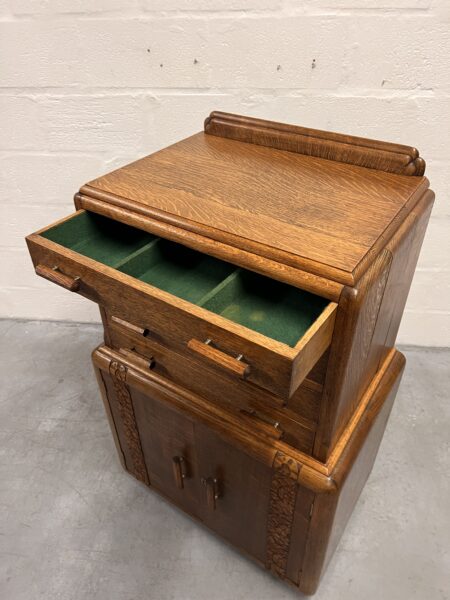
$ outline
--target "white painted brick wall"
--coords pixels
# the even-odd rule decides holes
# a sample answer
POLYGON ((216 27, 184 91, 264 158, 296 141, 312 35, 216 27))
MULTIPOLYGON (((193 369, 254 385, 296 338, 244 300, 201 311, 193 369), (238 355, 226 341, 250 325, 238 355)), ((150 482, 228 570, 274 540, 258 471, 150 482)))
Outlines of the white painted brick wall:
POLYGON ((93 0, 4 0, 0 2, 0 92, 1 264, 0 316, 85 321, 99 321, 95 305, 35 277, 24 243, 23 236, 72 211, 72 194, 87 180, 202 129, 203 118, 212 110, 218 109, 415 145, 428 162, 427 173, 438 196, 399 336, 402 343, 444 346, 450 343, 450 90, 450 3, 446 0, 93 0))

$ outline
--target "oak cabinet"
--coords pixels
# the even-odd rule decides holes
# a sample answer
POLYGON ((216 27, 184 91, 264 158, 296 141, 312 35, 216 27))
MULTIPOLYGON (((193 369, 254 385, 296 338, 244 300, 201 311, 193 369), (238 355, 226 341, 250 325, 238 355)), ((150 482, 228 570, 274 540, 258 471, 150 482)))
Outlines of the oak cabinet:
POLYGON ((126 470, 300 591, 314 593, 372 467, 403 370, 404 358, 395 348, 395 340, 434 199, 424 172, 425 165, 416 148, 217 112, 205 119, 204 131, 84 185, 75 196, 75 212, 26 238, 37 275, 99 304, 105 340, 92 356, 118 455, 126 470))

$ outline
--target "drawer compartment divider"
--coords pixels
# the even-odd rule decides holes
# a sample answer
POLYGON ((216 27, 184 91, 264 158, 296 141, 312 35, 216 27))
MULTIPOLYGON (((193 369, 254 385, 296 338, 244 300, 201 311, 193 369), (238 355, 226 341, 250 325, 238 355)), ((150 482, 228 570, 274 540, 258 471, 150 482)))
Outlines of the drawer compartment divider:
POLYGON ((136 265, 140 264, 152 247, 158 243, 159 238, 155 238, 140 248, 120 260, 117 264, 113 265, 115 269, 116 269, 122 272, 127 273, 135 268, 135 264, 136 265))
POLYGON ((215 296, 220 293, 222 289, 229 285, 230 282, 233 281, 241 270, 240 268, 236 269, 227 277, 215 287, 206 294, 198 303, 199 306, 203 307, 215 296))
POLYGON ((148 245, 132 259, 124 263, 119 270, 140 280, 197 305, 210 291, 214 289, 235 270, 234 266, 229 264, 166 240, 159 238, 155 242, 148 245))

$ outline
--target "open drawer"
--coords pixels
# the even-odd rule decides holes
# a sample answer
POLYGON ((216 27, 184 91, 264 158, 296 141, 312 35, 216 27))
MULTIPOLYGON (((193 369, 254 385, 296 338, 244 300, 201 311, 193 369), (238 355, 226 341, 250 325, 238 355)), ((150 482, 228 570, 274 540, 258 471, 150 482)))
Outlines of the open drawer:
POLYGON ((207 363, 234 377, 238 377, 263 387, 286 399, 292 395, 331 342, 336 304, 307 292, 236 267, 231 264, 102 216, 81 210, 47 228, 29 236, 27 243, 38 274, 107 308, 139 331, 172 348, 187 353, 201 364, 207 363))

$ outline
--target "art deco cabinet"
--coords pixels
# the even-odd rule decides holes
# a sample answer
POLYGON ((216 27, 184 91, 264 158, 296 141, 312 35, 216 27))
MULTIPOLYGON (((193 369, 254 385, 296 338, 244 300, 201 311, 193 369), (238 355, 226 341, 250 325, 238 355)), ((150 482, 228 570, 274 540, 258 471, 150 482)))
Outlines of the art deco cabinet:
POLYGON ((104 343, 93 352, 93 361, 118 454, 125 469, 278 576, 308 595, 314 593, 373 465, 404 366, 404 357, 393 347, 433 201, 424 173, 425 163, 414 148, 217 112, 206 119, 204 131, 83 186, 75 197, 76 213, 26 238, 37 274, 99 304, 104 328, 104 343))

